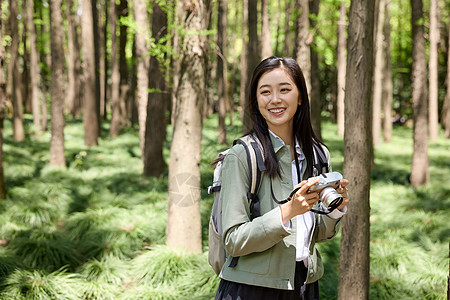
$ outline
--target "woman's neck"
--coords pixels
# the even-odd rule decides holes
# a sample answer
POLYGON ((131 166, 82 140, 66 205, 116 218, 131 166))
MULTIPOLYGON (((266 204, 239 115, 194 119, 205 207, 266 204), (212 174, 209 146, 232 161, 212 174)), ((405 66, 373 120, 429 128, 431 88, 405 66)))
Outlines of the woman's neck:
POLYGON ((270 130, 280 138, 282 139, 285 144, 285 145, 294 146, 293 131, 292 129, 290 130, 286 128, 280 128, 276 127, 278 128, 269 128, 270 130))

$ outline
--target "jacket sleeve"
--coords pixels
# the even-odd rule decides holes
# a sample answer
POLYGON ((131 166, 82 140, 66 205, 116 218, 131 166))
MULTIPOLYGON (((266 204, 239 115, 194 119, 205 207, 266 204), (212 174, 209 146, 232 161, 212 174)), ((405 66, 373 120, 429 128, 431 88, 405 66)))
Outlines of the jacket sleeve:
POLYGON ((279 206, 261 216, 250 221, 250 210, 247 195, 250 179, 245 150, 242 145, 235 145, 227 155, 223 163, 221 178, 222 180, 222 205, 223 241, 226 252, 234 257, 243 256, 255 252, 261 252, 270 248, 290 234, 281 224, 281 214, 279 206))

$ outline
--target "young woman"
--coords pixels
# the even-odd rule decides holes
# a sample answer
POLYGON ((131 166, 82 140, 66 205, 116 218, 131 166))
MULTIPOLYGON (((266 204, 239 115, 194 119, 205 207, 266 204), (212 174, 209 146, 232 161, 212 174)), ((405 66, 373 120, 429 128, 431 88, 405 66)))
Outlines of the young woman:
POLYGON ((310 121, 309 101, 304 77, 297 63, 291 58, 270 57, 262 61, 254 71, 249 91, 249 103, 253 129, 251 133, 256 136, 262 146, 266 170, 263 175, 258 193, 261 216, 251 220, 247 194, 249 183, 249 171, 244 147, 238 144, 233 147, 224 159, 222 169, 222 206, 223 242, 228 256, 220 274, 221 281, 215 299, 271 299, 319 299, 318 280, 323 274, 323 264, 314 243, 329 240, 337 234, 340 219, 344 214, 349 200, 346 186, 349 182, 343 179, 336 191, 344 196, 342 204, 328 215, 322 215, 311 212, 311 208, 322 209, 318 193, 308 190, 319 181, 306 181, 313 173, 313 143, 321 145, 330 162, 329 152, 314 134, 310 121), (286 199, 293 189, 300 188, 287 203, 279 205, 274 199, 286 199), (234 257, 239 257, 237 262, 231 263, 234 257))

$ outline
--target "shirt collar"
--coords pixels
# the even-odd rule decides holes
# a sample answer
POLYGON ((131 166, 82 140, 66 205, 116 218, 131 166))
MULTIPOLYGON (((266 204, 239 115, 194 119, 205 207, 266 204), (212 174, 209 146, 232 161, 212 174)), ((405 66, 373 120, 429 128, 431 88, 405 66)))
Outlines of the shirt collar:
MULTIPOLYGON (((300 160, 304 160, 305 158, 305 157, 302 151, 301 147, 298 142, 298 140, 295 136, 295 148, 296 152, 298 155, 298 159, 300 160)), ((286 145, 283 140, 279 137, 273 132, 269 129, 269 133, 278 141, 284 146, 286 146, 286 145)), ((277 152, 276 150, 275 152, 277 152)))

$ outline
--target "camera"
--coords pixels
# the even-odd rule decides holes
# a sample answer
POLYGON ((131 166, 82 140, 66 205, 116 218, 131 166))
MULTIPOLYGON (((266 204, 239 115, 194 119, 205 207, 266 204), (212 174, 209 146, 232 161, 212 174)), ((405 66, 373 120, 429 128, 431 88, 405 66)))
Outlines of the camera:
POLYGON ((343 199, 342 195, 336 192, 335 188, 339 185, 340 181, 344 177, 338 172, 332 172, 328 173, 325 173, 318 176, 309 178, 308 182, 318 178, 320 181, 309 189, 311 191, 319 191, 319 201, 321 201, 327 209, 331 211, 335 209, 342 203, 343 199))

